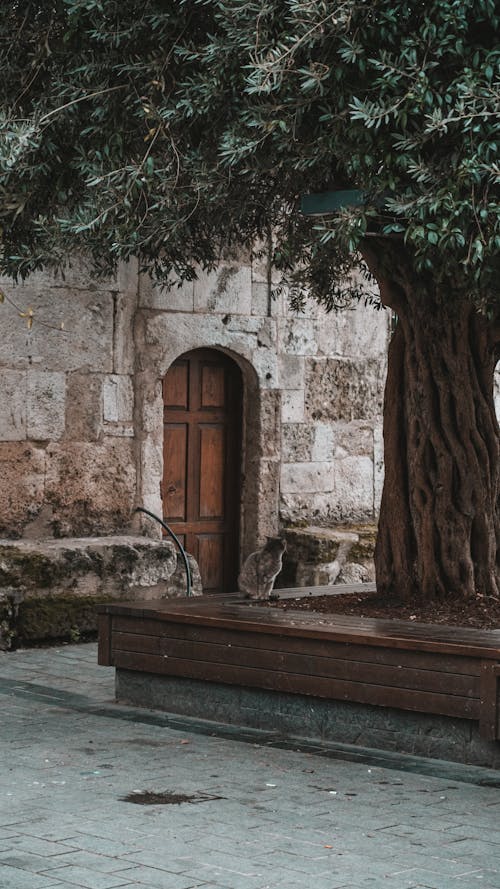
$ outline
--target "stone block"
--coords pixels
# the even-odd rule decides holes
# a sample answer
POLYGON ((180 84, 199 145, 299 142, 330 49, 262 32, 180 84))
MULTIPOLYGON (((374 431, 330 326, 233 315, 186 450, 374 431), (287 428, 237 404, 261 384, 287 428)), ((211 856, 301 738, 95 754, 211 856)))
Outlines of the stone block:
POLYGON ((2 481, 0 488, 0 533, 7 536, 17 536, 22 533, 23 527, 41 511, 44 502, 45 478, 47 466, 45 448, 37 447, 29 442, 0 442, 0 477, 2 481))
POLYGON ((262 431, 260 445, 260 450, 264 458, 272 458, 279 459, 281 455, 281 393, 275 389, 262 389, 260 401, 261 425, 262 431))
POLYGON ((257 522, 255 532, 260 545, 264 543, 267 536, 275 536, 278 532, 278 510, 280 475, 280 462, 275 459, 263 459, 260 464, 260 470, 256 495, 258 506, 257 522))
POLYGON ((256 284, 261 284, 267 287, 270 275, 269 263, 267 251, 263 247, 261 251, 256 250, 252 258, 251 266, 252 278, 252 282, 256 284))
POLYGON ((265 317, 273 313, 272 310, 273 305, 271 297, 270 299, 269 287, 267 283, 252 283, 252 316, 258 316, 265 317))
POLYGON ((252 283, 252 315, 263 317, 280 317, 283 313, 283 293, 271 285, 271 291, 267 283, 252 283))
POLYGON ((118 375, 114 374, 104 378, 103 391, 103 418, 106 423, 112 423, 131 424, 133 420, 134 400, 133 382, 131 376, 118 375))
POLYGON ((70 594, 76 596, 95 595, 100 592, 111 598, 120 597, 139 588, 150 588, 170 578, 174 571, 177 563, 174 545, 168 541, 163 545, 146 538, 117 537, 73 538, 46 540, 0 541, 0 591, 10 587, 19 590, 24 598, 51 595, 70 594))
POLYGON ((2 369, 0 376, 1 380, 2 396, 0 400, 0 441, 21 441, 27 438, 27 374, 23 371, 2 369))
POLYGON ((304 393, 300 390, 282 390, 282 419, 283 423, 300 423, 304 421, 304 393))
POLYGON ((83 443, 67 441, 50 444, 47 449, 47 466, 45 482, 45 500, 51 504, 54 515, 54 532, 61 536, 113 533, 128 526, 135 500, 136 482, 136 467, 134 443, 128 439, 116 438, 106 438, 99 442, 83 443))
POLYGON ((144 346, 148 351, 149 364, 161 368, 161 374, 165 373, 172 362, 184 352, 198 348, 222 348, 233 352, 251 362, 256 343, 257 334, 262 327, 262 319, 242 316, 227 316, 178 313, 176 316, 164 314, 150 315, 144 319, 144 346))
POLYGON ((279 358, 280 386, 288 390, 298 389, 303 389, 305 382, 305 368, 304 357, 295 355, 283 354, 279 358))
POLYGON ((299 423, 283 423, 282 455, 284 463, 291 463, 306 462, 312 460, 312 451, 314 440, 314 428, 311 424, 299 423))
POLYGON ((368 516, 373 514, 373 461, 367 457, 357 457, 347 456, 334 460, 334 483, 335 499, 343 516, 348 517, 368 516))
POLYGON ((325 356, 340 357, 355 360, 362 358, 379 358, 384 364, 388 345, 390 326, 390 313, 383 310, 377 311, 373 307, 358 303, 350 308, 336 312, 326 313, 316 322, 316 336, 318 353, 325 356))
POLYGON ((139 285, 139 264, 137 259, 133 258, 128 261, 119 261, 116 277, 116 285, 119 292, 125 295, 130 295, 134 301, 137 297, 139 285))
POLYGON ((66 389, 66 424, 67 436, 77 442, 96 441, 102 436, 103 398, 103 375, 77 371, 67 374, 66 389))
POLYGON ((373 551, 374 526, 357 525, 352 527, 322 527, 308 526, 297 528, 284 528, 283 533, 287 543, 287 548, 283 563, 283 570, 276 585, 282 587, 309 586, 329 586, 336 583, 365 583, 374 580, 373 551))
MULTIPOLYGON (((227 314, 222 320, 222 324, 227 334, 242 333, 248 336, 248 342, 252 349, 258 345, 257 341, 262 335, 267 343, 269 338, 269 332, 265 333, 266 328, 263 326, 268 323, 268 319, 263 320, 262 318, 239 315, 227 314)), ((210 316, 206 315, 206 320, 209 320, 210 316)), ((198 322, 201 317, 198 315, 198 322)), ((272 341, 275 341, 273 336, 272 341)))
POLYGON ((256 370, 262 389, 276 389, 278 386, 278 365, 276 352, 268 347, 263 346, 257 348, 253 354, 253 365, 256 370))
POLYGON ((338 557, 339 547, 350 548, 360 540, 357 532, 334 528, 311 526, 296 528, 285 528, 283 532, 287 543, 287 559, 292 559, 296 562, 313 563, 331 563, 338 557))
POLYGON ((310 463, 291 463, 282 465, 281 476, 281 489, 284 494, 309 492, 312 493, 323 493, 333 491, 335 486, 334 479, 334 468, 335 464, 326 462, 316 463, 308 462, 310 463))
POLYGON ((305 405, 306 419, 326 422, 340 420, 347 422, 354 420, 368 420, 377 419, 382 415, 383 399, 384 368, 380 361, 369 359, 356 361, 331 359, 306 359, 305 405))
POLYGON ((133 374, 136 368, 135 337, 136 314, 138 295, 132 291, 128 293, 118 293, 114 295, 113 342, 112 369, 115 374, 133 374))
MULTIPOLYGON (((152 599, 178 597, 186 594, 186 578, 184 565, 172 541, 124 536, 26 541, 0 541, 0 599, 11 603, 12 613, 8 635, 17 637, 16 642, 29 643, 71 638, 96 629, 96 604, 110 600, 147 601, 152 599)), ((201 581, 197 565, 190 556, 193 595, 201 595, 201 581)))
POLYGON ((163 472, 163 435, 156 438, 150 438, 141 443, 141 464, 145 470, 142 481, 143 483, 142 494, 160 496, 160 482, 163 472))
POLYGON ((57 441, 65 434, 66 376, 63 372, 49 372, 32 370, 27 372, 27 437, 34 441, 50 440, 57 441))
POLYGON ((220 264, 215 271, 208 273, 200 272, 194 283, 194 312, 229 313, 233 315, 252 315, 252 295, 251 266, 231 262, 220 264))
POLYGON ((290 584, 290 586, 304 587, 313 586, 330 586, 335 584, 341 570, 342 564, 336 559, 329 563, 300 563, 296 568, 295 584, 290 584))
POLYGON ((373 423, 362 420, 353 420, 349 422, 333 422, 331 426, 333 433, 336 452, 345 455, 368 456, 373 458, 373 423))
POLYGON ((15 284, 11 279, 0 275, 0 287, 13 295, 18 295, 35 290, 76 290, 116 290, 118 286, 118 277, 96 279, 96 274, 91 262, 82 256, 73 255, 63 270, 57 271, 49 269, 40 270, 30 276, 26 281, 15 284))
POLYGON ((257 332, 257 348, 263 348, 261 347, 272 349, 275 354, 277 353, 277 329, 276 320, 269 318, 262 319, 261 324, 257 332))
POLYGON ((2 343, 0 347, 0 364, 14 369, 37 365, 45 371, 55 371, 68 372, 84 368, 91 372, 113 372, 113 330, 114 296, 110 292, 79 290, 77 296, 70 288, 40 289, 39 279, 35 276, 24 285, 14 285, 13 297, 22 308, 33 307, 33 328, 28 332, 23 319, 19 318, 18 312, 9 304, 2 305, 2 343), (57 329, 64 322, 64 330, 57 329))
POLYGON ((287 354, 309 356, 317 354, 316 331, 312 320, 299 317, 291 319, 282 322, 281 333, 281 339, 282 351, 287 354))
POLYGON ((125 438, 134 438, 135 434, 134 426, 131 424, 127 424, 115 423, 117 424, 106 423, 104 427, 104 432, 105 436, 125 438))
POLYGON ((357 534, 359 539, 353 547, 349 557, 354 561, 366 565, 371 564, 373 560, 377 536, 377 524, 372 521, 370 522, 360 522, 345 524, 344 528, 357 534))
POLYGON ((140 413, 140 423, 142 432, 153 435, 162 434, 163 430, 163 411, 162 380, 151 374, 136 374, 135 381, 136 396, 138 401, 140 413))
POLYGON ((174 280, 168 287, 155 282, 146 274, 140 275, 140 294, 139 303, 141 307, 163 310, 164 311, 175 311, 192 312, 194 308, 194 281, 184 281, 174 280))
POLYGON ((334 431, 331 424, 317 424, 313 427, 314 439, 311 454, 311 458, 313 462, 325 462, 333 460, 334 446, 334 431))
POLYGON ((364 498, 358 496, 355 487, 350 492, 350 496, 339 496, 336 490, 327 490, 323 492, 285 492, 282 488, 280 498, 280 515, 282 523, 291 524, 303 523, 305 521, 317 523, 327 526, 356 522, 365 522, 373 520, 374 515, 372 501, 368 498, 366 490, 364 498))
POLYGON ((375 573, 373 565, 371 568, 363 564, 352 562, 347 562, 341 569, 336 579, 336 583, 343 584, 357 584, 375 582, 375 573))

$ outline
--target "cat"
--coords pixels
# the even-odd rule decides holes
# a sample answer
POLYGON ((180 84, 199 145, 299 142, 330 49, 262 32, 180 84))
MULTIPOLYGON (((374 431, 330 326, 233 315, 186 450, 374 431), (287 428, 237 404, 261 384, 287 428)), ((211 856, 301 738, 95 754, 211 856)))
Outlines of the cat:
POLYGON ((266 544, 260 549, 250 554, 242 566, 238 579, 238 590, 248 598, 257 599, 270 598, 275 579, 282 569, 282 560, 286 547, 286 542, 280 538, 268 538, 266 544))

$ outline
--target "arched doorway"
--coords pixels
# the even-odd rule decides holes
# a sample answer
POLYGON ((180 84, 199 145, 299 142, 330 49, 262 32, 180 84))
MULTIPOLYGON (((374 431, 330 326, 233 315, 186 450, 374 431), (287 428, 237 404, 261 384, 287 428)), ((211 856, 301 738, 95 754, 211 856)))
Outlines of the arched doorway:
POLYGON ((164 427, 164 463, 162 493, 164 519, 199 563, 204 592, 215 593, 235 591, 239 562, 239 525, 241 494, 242 378, 238 365, 223 353, 209 349, 199 349, 182 355, 172 364, 163 381, 164 427))

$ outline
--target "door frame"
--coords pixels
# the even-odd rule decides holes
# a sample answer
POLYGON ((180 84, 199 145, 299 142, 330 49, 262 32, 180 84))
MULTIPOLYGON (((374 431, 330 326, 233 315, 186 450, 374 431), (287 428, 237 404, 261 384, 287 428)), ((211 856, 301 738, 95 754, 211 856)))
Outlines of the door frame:
MULTIPOLYGON (((238 339, 231 348, 221 346, 218 337, 213 344, 210 329, 204 331, 197 316, 186 316, 181 336, 172 336, 170 327, 160 336, 157 329, 163 318, 155 315, 155 344, 145 343, 134 379, 135 389, 135 436, 134 445, 137 457, 137 506, 144 507, 159 516, 163 510, 160 486, 163 476, 163 379, 174 361, 186 352, 204 348, 222 352, 239 366, 243 382, 241 497, 239 547, 240 563, 252 552, 265 542, 266 536, 276 536, 279 526, 279 487, 281 464, 281 390, 269 388, 264 365, 261 374, 245 354, 241 354, 238 339)), ((156 538, 161 536, 161 526, 136 513, 132 521, 132 530, 156 538)))

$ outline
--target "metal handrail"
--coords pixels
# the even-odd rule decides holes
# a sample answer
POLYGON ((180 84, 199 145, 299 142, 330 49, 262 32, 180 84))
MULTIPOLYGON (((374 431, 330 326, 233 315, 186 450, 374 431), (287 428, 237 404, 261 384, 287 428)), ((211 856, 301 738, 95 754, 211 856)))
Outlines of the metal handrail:
POLYGON ((136 507, 135 512, 141 512, 158 522, 163 527, 176 543, 183 559, 186 574, 187 590, 186 594, 189 598, 192 594, 192 584, 191 573, 186 552, 179 539, 169 526, 158 516, 150 511, 142 507, 136 507))

